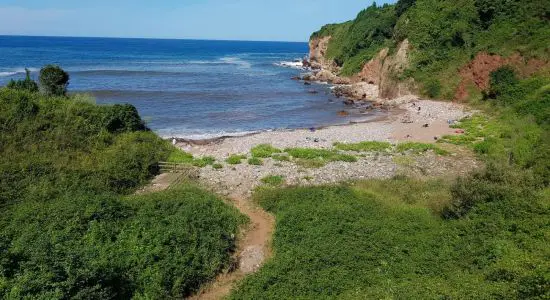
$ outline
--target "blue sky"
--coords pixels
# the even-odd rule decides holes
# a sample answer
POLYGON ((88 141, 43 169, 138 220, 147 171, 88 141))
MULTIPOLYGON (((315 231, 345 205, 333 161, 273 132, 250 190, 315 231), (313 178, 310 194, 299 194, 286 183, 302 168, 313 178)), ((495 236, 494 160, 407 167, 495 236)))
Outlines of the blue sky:
MULTIPOLYGON (((360 10, 372 4, 371 0, 364 1, 352 0, 159 0, 155 1, 133 0, 0 0, 0 35, 37 35, 70 36, 133 37, 180 38, 251 40, 307 41, 310 34, 325 24, 345 21, 354 18, 360 10)), ((385 2, 377 0, 378 5, 385 2)))

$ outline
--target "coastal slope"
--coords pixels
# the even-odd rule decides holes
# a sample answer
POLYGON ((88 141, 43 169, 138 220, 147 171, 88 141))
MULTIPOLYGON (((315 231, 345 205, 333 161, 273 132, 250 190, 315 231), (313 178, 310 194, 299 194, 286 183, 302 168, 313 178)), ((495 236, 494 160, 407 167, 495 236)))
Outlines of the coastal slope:
POLYGON ((395 5, 371 6, 360 12, 356 19, 340 24, 330 24, 313 33, 310 40, 310 58, 314 73, 311 79, 353 85, 349 95, 362 100, 365 94, 352 91, 364 90, 366 84, 379 86, 379 94, 374 100, 390 99, 411 94, 433 98, 465 101, 472 97, 478 97, 487 89, 490 73, 503 66, 510 65, 524 79, 550 66, 548 61, 550 56, 548 38, 550 34, 548 1, 504 1, 469 0, 453 1, 420 0, 400 0, 395 5))

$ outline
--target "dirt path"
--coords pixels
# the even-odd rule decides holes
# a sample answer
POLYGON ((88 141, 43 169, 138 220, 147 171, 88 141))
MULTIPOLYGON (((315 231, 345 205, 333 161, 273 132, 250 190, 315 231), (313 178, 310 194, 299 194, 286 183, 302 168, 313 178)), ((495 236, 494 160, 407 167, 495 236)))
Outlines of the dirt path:
POLYGON ((230 198, 233 205, 250 218, 250 224, 248 229, 244 232, 239 240, 237 253, 238 261, 237 269, 229 273, 219 275, 215 281, 198 294, 190 299, 222 299, 229 295, 234 286, 247 275, 256 272, 272 254, 271 249, 271 240, 275 222, 274 217, 260 208, 254 206, 250 200, 246 200, 242 195, 232 195, 230 198))
MULTIPOLYGON (((199 293, 188 299, 221 299, 228 296, 235 284, 241 280, 247 275, 256 272, 272 254, 271 249, 271 242, 272 234, 274 229, 275 221, 273 216, 255 205, 245 195, 238 193, 234 193, 229 196, 229 202, 233 205, 243 214, 248 216, 250 220, 250 224, 240 235, 238 242, 238 248, 236 254, 237 262, 236 269, 230 272, 219 275, 214 282, 209 285, 199 293)), ((182 174, 172 173, 163 173, 154 178, 150 184, 137 192, 137 194, 149 193, 163 191, 180 181, 182 174)))

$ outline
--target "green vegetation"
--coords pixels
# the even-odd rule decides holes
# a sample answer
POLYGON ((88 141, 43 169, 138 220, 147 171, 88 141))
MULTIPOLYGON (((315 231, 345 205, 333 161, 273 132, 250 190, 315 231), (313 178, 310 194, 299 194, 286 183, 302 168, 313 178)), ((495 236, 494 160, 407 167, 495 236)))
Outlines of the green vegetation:
POLYGON ((294 160, 294 163, 299 166, 305 168, 321 168, 327 165, 327 161, 320 158, 317 159, 298 159, 294 160))
POLYGON ((321 31, 314 33, 312 37, 317 37, 331 35, 332 37, 326 54, 328 58, 334 59, 337 65, 342 66, 342 75, 352 75, 358 72, 362 69, 363 64, 372 58, 384 47, 389 45, 388 41, 391 39, 397 19, 393 5, 385 5, 379 8, 374 3, 372 6, 360 12, 355 20, 338 25, 329 25, 322 28, 321 31))
POLYGON ((284 151, 291 156, 298 159, 305 160, 321 160, 327 162, 339 161, 350 162, 356 162, 357 158, 352 155, 338 153, 338 151, 332 150, 321 149, 307 148, 289 148, 284 151))
POLYGON ((267 185, 272 186, 279 186, 283 185, 285 181, 285 177, 280 175, 269 175, 271 176, 267 176, 261 179, 261 182, 267 185))
POLYGON ((245 155, 232 155, 226 159, 226 163, 227 163, 231 165, 237 165, 242 163, 242 160, 246 159, 248 157, 245 155))
POLYGON ((283 161, 287 162, 290 161, 290 157, 288 155, 276 154, 272 156, 272 160, 273 159, 276 161, 283 162, 283 161))
POLYGON ((281 150, 274 147, 268 144, 261 144, 251 149, 251 153, 253 157, 258 158, 268 158, 273 156, 273 154, 277 154, 282 152, 281 150))
POLYGON ((433 144, 420 143, 414 142, 404 142, 406 143, 402 143, 398 144, 396 148, 397 152, 403 153, 409 151, 414 152, 412 153, 420 154, 428 151, 432 151, 437 154, 440 155, 448 155, 449 153, 448 151, 444 150, 433 144))
POLYGON ((211 157, 194 158, 192 154, 188 153, 177 148, 173 147, 171 152, 167 160, 168 162, 186 164, 192 165, 201 168, 214 164, 216 160, 215 158, 211 157))
POLYGON ((223 165, 218 163, 214 163, 212 166, 212 168, 213 168, 217 170, 219 170, 223 169, 223 165))
MULTIPOLYGON (((491 113, 474 115, 454 126, 466 130, 463 136, 447 137, 441 141, 465 145, 474 149, 488 166, 456 181, 420 181, 399 177, 388 180, 369 180, 346 185, 257 190, 255 198, 260 205, 275 215, 277 222, 273 245, 277 255, 257 273, 244 280, 233 293, 232 299, 284 299, 289 298, 314 299, 550 299, 550 235, 550 126, 547 115, 550 107, 548 96, 550 78, 541 76, 520 80, 507 80, 515 77, 498 70, 492 75, 495 86, 478 106, 491 113)), ((435 149, 433 145, 406 143, 397 146, 397 150, 421 152, 435 149)))
POLYGON ((195 159, 193 162, 193 165, 197 167, 202 168, 214 164, 216 160, 214 157, 206 156, 208 157, 203 157, 199 159, 195 159))
POLYGON ((30 78, 30 70, 25 68, 26 76, 24 80, 18 80, 16 81, 12 79, 9 83, 8 82, 7 88, 12 89, 31 92, 38 92, 38 84, 30 78))
POLYGON ((366 152, 382 152, 387 150, 391 148, 392 146, 390 143, 386 142, 368 141, 363 142, 347 144, 341 143, 334 143, 335 148, 341 150, 345 151, 366 152))
POLYGON ((263 165, 263 161, 259 158, 257 157, 253 157, 249 159, 248 162, 249 165, 254 165, 259 166, 263 165))
POLYGON ((363 182, 355 186, 345 186, 278 189, 263 189, 257 192, 256 199, 264 208, 276 215, 277 223, 273 244, 278 254, 257 273, 247 278, 232 295, 232 299, 281 299, 294 298, 309 299, 330 298, 353 299, 384 299, 388 298, 419 299, 450 298, 467 299, 513 298, 522 299, 549 296, 547 231, 550 218, 547 204, 540 195, 522 202, 513 196, 508 196, 495 202, 477 206, 467 219, 443 220, 434 209, 445 206, 451 197, 446 182, 420 182, 398 178, 392 180, 363 182))
POLYGON ((58 66, 54 65, 47 65, 40 70, 39 80, 40 84, 40 89, 43 94, 50 96, 65 96, 67 92, 67 88, 69 84, 69 74, 62 69, 58 66))
MULTIPOLYGON (((0 88, 0 208, 0 299, 148 299, 183 298, 198 290, 201 285, 215 278, 219 271, 231 265, 231 255, 235 248, 234 238, 239 226, 246 221, 238 212, 210 193, 187 184, 169 191, 141 196, 127 196, 149 181, 157 172, 157 163, 171 156, 175 159, 189 159, 189 155, 174 152, 173 148, 146 128, 133 106, 96 106, 85 96, 51 96, 30 91, 25 88, 0 88)), ((56 94, 65 94, 56 89, 56 94)))
POLYGON ((394 74, 402 78, 411 77, 422 85, 421 92, 433 98, 452 98, 461 79, 456 70, 465 65, 478 53, 483 51, 488 53, 509 56, 514 53, 518 53, 527 58, 539 58, 543 60, 550 58, 549 44, 550 26, 548 6, 545 1, 531 0, 512 0, 508 1, 478 0, 444 1, 440 0, 399 0, 395 5, 371 6, 359 13, 356 19, 345 23, 328 25, 312 35, 312 38, 327 36, 332 36, 326 54, 327 58, 332 59, 342 68, 341 73, 345 75, 352 75, 361 70, 363 65, 384 48, 389 48, 391 54, 396 49, 399 43, 406 39, 411 43, 410 68, 401 74, 394 74))

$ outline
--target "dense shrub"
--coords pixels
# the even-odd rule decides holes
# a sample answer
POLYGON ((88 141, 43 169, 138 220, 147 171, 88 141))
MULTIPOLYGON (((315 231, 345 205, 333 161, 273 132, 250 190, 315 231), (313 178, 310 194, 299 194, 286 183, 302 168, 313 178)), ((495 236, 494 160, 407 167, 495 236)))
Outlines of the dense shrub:
POLYGON ((116 104, 112 106, 107 108, 107 112, 104 120, 106 129, 111 132, 138 131, 146 129, 145 125, 140 116, 137 110, 133 105, 127 104, 116 104))
POLYGON ((200 284, 213 279, 220 269, 227 267, 235 244, 234 234, 244 221, 235 209, 231 209, 213 195, 189 186, 167 192, 121 200, 117 197, 75 193, 47 201, 28 201, 15 207, 1 217, 0 242, 1 251, 0 268, 0 294, 7 298, 45 298, 52 299, 83 298, 89 299, 170 298, 182 298, 197 290, 200 284))
POLYGON ((58 66, 54 65, 47 65, 40 70, 39 80, 40 84, 40 88, 41 92, 47 95, 62 96, 66 95, 69 82, 69 74, 62 69, 58 66))
POLYGON ((495 99, 506 94, 509 90, 514 88, 519 81, 515 71, 512 67, 508 66, 504 66, 494 71, 490 74, 490 88, 487 94, 486 92, 485 98, 495 99))
POLYGON ((461 178, 452 186, 451 191, 453 198, 452 203, 443 211, 443 216, 447 218, 459 218, 465 216, 472 209, 476 206, 490 202, 504 202, 519 199, 529 199, 533 198, 536 191, 536 186, 534 178, 527 173, 516 170, 512 167, 507 167, 503 165, 490 165, 484 170, 476 173, 469 177, 461 178))
POLYGON ((349 186, 343 185, 318 187, 274 188, 260 189, 255 196, 257 201, 276 216, 277 224, 273 242, 276 256, 257 273, 246 278, 233 293, 232 299, 476 299, 524 299, 528 296, 543 299, 548 293, 547 232, 550 212, 538 193, 527 198, 505 197, 502 202, 477 203, 475 213, 470 213, 468 219, 442 220, 431 208, 449 193, 447 184, 440 181, 428 182, 397 178, 390 180, 363 181, 349 186))
MULTIPOLYGON (((155 174, 157 161, 165 160, 174 151, 173 147, 145 128, 135 109, 130 106, 97 106, 79 96, 58 97, 10 89, 0 89, 0 209, 0 299, 152 299, 183 298, 198 290, 201 285, 213 279, 220 270, 228 267, 235 247, 234 237, 240 224, 245 221, 237 212, 209 193, 190 186, 179 188, 162 193, 124 198, 123 194, 132 193, 155 174)), ((211 159, 202 159, 201 162, 211 163, 211 159)))

